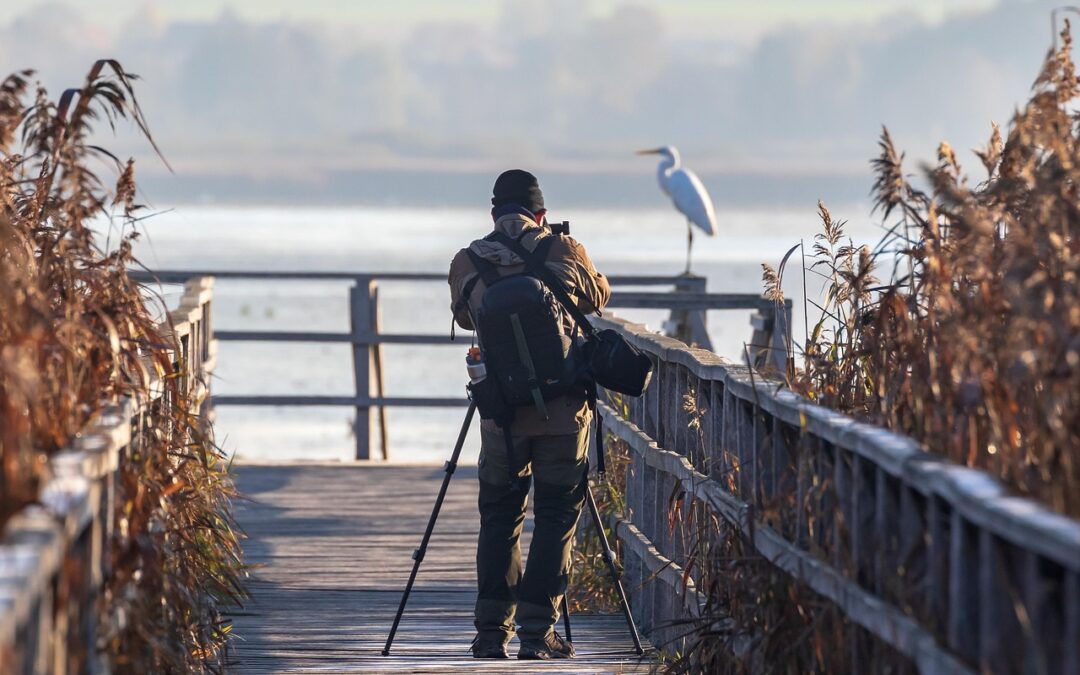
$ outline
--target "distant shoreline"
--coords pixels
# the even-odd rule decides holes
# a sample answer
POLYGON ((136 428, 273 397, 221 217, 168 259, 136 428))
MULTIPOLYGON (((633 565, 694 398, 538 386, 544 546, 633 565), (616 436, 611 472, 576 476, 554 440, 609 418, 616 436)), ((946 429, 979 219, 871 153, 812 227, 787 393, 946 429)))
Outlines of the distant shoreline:
MULTIPOLYGON (((163 174, 148 171, 140 180, 143 194, 154 203, 237 206, 272 206, 467 207, 483 204, 490 195, 491 171, 449 172, 391 169, 329 170, 302 180, 289 176, 191 173, 163 174)), ((818 200, 838 205, 867 203, 872 179, 866 174, 765 174, 701 172, 701 176, 718 208, 806 208, 812 216, 818 200)), ((554 171, 543 172, 544 190, 553 204, 566 208, 671 208, 656 184, 652 167, 644 167, 640 174, 608 172, 574 173, 554 171)))

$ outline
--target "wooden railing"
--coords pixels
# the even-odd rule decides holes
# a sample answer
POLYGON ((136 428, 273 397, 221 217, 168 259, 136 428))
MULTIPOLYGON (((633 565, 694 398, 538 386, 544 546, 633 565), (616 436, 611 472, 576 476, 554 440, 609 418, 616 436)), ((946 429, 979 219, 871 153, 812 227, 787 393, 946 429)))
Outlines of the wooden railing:
MULTIPOLYGON (((173 283, 201 277, 252 280, 270 282, 325 281, 351 282, 349 307, 350 331, 346 332, 217 330, 214 337, 222 341, 259 342, 342 343, 352 345, 353 395, 284 395, 244 394, 212 397, 214 406, 345 406, 354 408, 355 459, 372 459, 373 439, 378 428, 381 459, 390 459, 389 434, 386 411, 388 407, 464 407, 469 402, 463 397, 423 397, 387 396, 382 344, 461 346, 462 342, 452 342, 448 332, 421 334, 386 334, 382 329, 378 282, 431 282, 433 292, 448 296, 445 274, 417 273, 375 273, 288 271, 159 270, 132 274, 140 280, 173 283)), ((762 361, 772 358, 780 365, 786 360, 785 326, 790 325, 790 301, 778 316, 775 304, 756 294, 722 294, 705 292, 706 278, 689 276, 615 276, 608 278, 615 288, 608 308, 643 308, 672 310, 674 323, 679 323, 696 343, 709 346, 704 317, 707 310, 756 310, 750 321, 754 327, 751 357, 762 361), (626 287, 652 287, 669 286, 676 292, 621 290, 626 287)), ((441 317, 437 326, 445 332, 448 325, 441 317)))
MULTIPOLYGON (((108 664, 96 653, 101 586, 109 576, 109 548, 114 526, 117 469, 132 440, 133 428, 153 405, 161 403, 161 388, 155 384, 149 401, 126 400, 106 407, 65 449, 51 457, 51 479, 43 489, 39 505, 26 508, 8 522, 0 539, 0 674, 15 674, 109 672, 108 664)), ((212 337, 210 319, 212 279, 192 279, 188 281, 178 307, 169 314, 180 348, 175 358, 197 399, 205 399, 216 350, 212 337)))
MULTIPOLYGON (((633 608, 643 628, 658 644, 677 640, 687 630, 677 622, 701 617, 702 599, 694 589, 695 573, 684 574, 690 542, 668 519, 675 502, 704 504, 752 551, 835 605, 847 621, 864 630, 850 632, 851 663, 869 672, 876 650, 902 654, 921 672, 1080 673, 1080 522, 1058 515, 1030 500, 1009 495, 997 481, 980 471, 954 465, 926 452, 912 440, 809 403, 743 367, 615 318, 595 323, 619 330, 654 359, 657 370, 646 396, 602 406, 606 430, 628 445, 631 459, 626 485, 628 518, 617 521, 633 608)), ((752 664, 755 637, 750 626, 727 626, 730 652, 752 664)))

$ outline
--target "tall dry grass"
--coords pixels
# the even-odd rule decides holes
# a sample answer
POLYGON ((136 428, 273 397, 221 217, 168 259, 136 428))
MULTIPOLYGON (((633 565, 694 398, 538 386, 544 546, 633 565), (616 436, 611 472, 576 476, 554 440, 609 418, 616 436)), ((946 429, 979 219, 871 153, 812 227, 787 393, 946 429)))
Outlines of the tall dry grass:
POLYGON ((104 405, 126 396, 148 402, 153 381, 159 381, 164 395, 140 415, 131 446, 121 459, 116 496, 115 536, 110 543, 111 570, 100 609, 101 645, 118 673, 217 671, 222 667, 229 630, 221 614, 222 604, 243 598, 239 539, 231 516, 232 482, 191 384, 181 377, 171 355, 180 351, 168 327, 160 327, 146 305, 145 290, 127 276, 139 213, 133 161, 122 161, 91 140, 94 124, 130 121, 154 145, 132 89, 135 78, 113 60, 95 63, 81 89, 68 90, 54 103, 40 86, 31 94, 30 71, 10 75, 0 86, 0 358, 0 524, 34 499, 49 473, 49 456, 64 446, 104 405), (105 251, 97 245, 90 224, 93 219, 108 219, 124 234, 117 245, 105 251), (103 169, 115 171, 115 183, 99 177, 103 169))
MULTIPOLYGON (((949 144, 940 144, 937 165, 925 167, 926 189, 913 185, 887 130, 881 135, 881 154, 875 161, 875 200, 886 224, 886 235, 874 247, 852 245, 826 207, 819 207, 824 231, 817 235, 810 273, 824 277, 826 292, 820 303, 821 319, 804 335, 804 365, 791 380, 792 388, 816 401, 907 434, 952 460, 991 471, 1018 492, 1035 497, 1059 512, 1080 517, 1080 117, 1077 113, 1078 81, 1071 56, 1072 42, 1067 22, 1036 80, 1030 101, 1016 113, 1004 138, 996 125, 985 148, 975 151, 985 177, 970 179, 949 144)), ((768 291, 777 295, 776 273, 766 268, 768 291)))
MULTIPOLYGON (((803 366, 781 374, 796 391, 820 403, 908 434, 952 460, 991 471, 1019 492, 1032 496, 1064 513, 1080 517, 1080 115, 1068 24, 1035 81, 1030 101, 1018 111, 1004 135, 995 125, 985 148, 976 151, 984 176, 969 179, 949 144, 939 146, 936 165, 924 167, 925 188, 911 179, 887 130, 882 133, 879 157, 874 161, 876 206, 885 222, 885 235, 873 246, 856 246, 824 205, 818 206, 822 225, 805 272, 824 281, 824 295, 813 303, 822 317, 798 337, 803 366)), ((675 506, 684 496, 676 493, 669 508, 683 513, 677 524, 689 546, 687 561, 703 599, 702 618, 683 623, 690 636, 684 651, 668 661, 664 670, 675 673, 915 672, 914 664, 843 617, 836 607, 763 560, 748 541, 700 502, 675 506)), ((780 302, 783 266, 764 268, 765 292, 780 302)), ((762 522, 783 528, 777 509, 805 508, 786 495, 784 503, 765 505, 762 522)), ((795 454, 801 463, 825 461, 816 448, 803 446, 795 454)), ((813 484, 804 500, 827 499, 828 487, 813 484)), ((837 563, 846 575, 858 575, 842 547, 837 563)), ((813 553, 819 536, 828 541, 824 528, 807 542, 813 553)), ((898 598, 901 605, 922 615, 926 609, 898 598)), ((732 474, 728 491, 739 493, 732 474)))

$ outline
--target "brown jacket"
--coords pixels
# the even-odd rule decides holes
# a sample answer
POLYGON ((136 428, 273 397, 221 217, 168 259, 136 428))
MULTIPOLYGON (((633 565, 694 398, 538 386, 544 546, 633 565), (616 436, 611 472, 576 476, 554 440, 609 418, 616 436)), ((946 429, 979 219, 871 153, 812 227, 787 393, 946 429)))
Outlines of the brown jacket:
MULTIPOLYGON (((610 299, 610 285, 605 277, 597 272, 584 247, 570 236, 561 236, 551 247, 545 263, 562 281, 580 309, 587 314, 602 309, 610 299)), ((566 396, 547 403, 549 419, 545 421, 533 407, 527 406, 518 409, 512 432, 519 436, 553 435, 575 433, 589 424, 591 416, 584 399, 576 396, 566 396)), ((499 217, 494 229, 514 238, 521 236, 521 244, 530 251, 535 248, 539 239, 553 235, 545 228, 526 216, 514 213, 499 217)), ((485 259, 495 264, 503 275, 518 273, 524 270, 524 263, 520 257, 500 243, 481 239, 473 242, 469 248, 485 259)), ((455 256, 451 264, 448 281, 451 293, 451 312, 456 306, 465 286, 477 273, 467 253, 467 249, 462 249, 455 256)), ((483 281, 478 279, 468 299, 469 309, 456 313, 454 318, 458 325, 467 330, 473 330, 471 314, 477 306, 485 288, 483 281)), ((497 427, 491 420, 483 420, 483 427, 496 431, 497 427)))

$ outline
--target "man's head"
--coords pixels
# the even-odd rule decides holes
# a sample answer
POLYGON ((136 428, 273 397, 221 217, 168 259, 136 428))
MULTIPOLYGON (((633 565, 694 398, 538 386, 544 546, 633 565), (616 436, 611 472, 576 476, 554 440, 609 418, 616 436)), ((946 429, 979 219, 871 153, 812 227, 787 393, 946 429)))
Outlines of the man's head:
POLYGON ((503 172, 496 180, 493 189, 492 205, 496 208, 509 204, 515 204, 524 208, 539 217, 545 210, 543 195, 535 175, 520 169, 514 169, 503 172))

